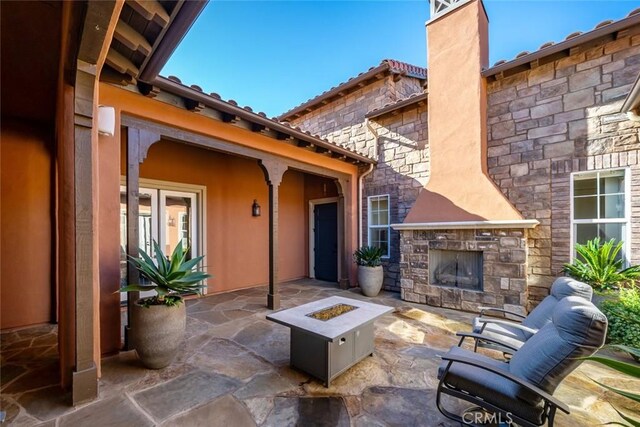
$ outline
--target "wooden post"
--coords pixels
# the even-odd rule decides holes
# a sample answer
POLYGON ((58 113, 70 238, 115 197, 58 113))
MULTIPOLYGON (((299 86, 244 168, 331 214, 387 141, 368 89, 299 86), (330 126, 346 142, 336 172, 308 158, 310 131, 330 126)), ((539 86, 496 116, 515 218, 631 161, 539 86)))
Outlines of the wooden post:
MULTIPOLYGON (((128 127, 127 132, 127 147, 126 162, 127 166, 126 177, 127 199, 127 215, 126 219, 127 233, 127 253, 128 257, 138 258, 139 254, 139 189, 140 165, 146 157, 147 151, 152 144, 160 140, 160 135, 149 131, 128 127)), ((129 292, 127 300, 127 324, 125 328, 125 350, 131 350, 135 348, 130 338, 132 324, 131 322, 133 305, 139 298, 139 292, 129 292)), ((139 271, 129 262, 127 268, 127 284, 139 284, 140 280, 139 271)))
POLYGON ((280 296, 278 292, 278 232, 279 210, 279 186, 288 167, 283 163, 276 160, 261 160, 259 164, 263 170, 269 189, 269 288, 267 298, 267 306, 269 309, 276 310, 280 308, 280 296))
POLYGON ((94 87, 95 77, 89 64, 78 61, 79 66, 76 74, 75 91, 74 142, 75 232, 75 277, 76 281, 75 296, 75 327, 76 335, 75 366, 72 376, 72 401, 76 404, 96 398, 98 393, 97 368, 94 359, 94 312, 96 308, 94 302, 94 289, 95 269, 94 260, 95 212, 93 200, 94 186, 94 169, 96 161, 96 150, 92 136, 94 87))
POLYGON ((348 219, 346 213, 345 196, 345 192, 348 192, 348 182, 342 179, 337 179, 335 182, 338 189, 338 207, 337 222, 338 238, 338 254, 339 264, 338 269, 339 287, 343 289, 349 289, 349 275, 351 256, 346 247, 346 239, 345 224, 348 219))

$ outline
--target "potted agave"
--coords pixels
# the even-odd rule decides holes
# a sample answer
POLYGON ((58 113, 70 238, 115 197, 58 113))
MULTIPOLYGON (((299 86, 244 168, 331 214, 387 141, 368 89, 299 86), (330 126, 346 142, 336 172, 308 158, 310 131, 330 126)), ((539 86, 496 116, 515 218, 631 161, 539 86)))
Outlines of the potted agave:
POLYGON ((154 241, 155 261, 141 249, 139 258, 130 257, 129 261, 140 272, 141 276, 149 280, 150 285, 134 284, 120 288, 120 292, 143 291, 155 291, 156 295, 140 299, 133 304, 131 338, 138 356, 147 368, 158 369, 168 366, 174 359, 183 340, 186 324, 186 310, 182 295, 189 293, 199 293, 204 286, 201 282, 211 276, 196 269, 204 257, 202 256, 187 260, 189 248, 184 248, 180 241, 169 258, 165 257, 158 243, 154 241))
POLYGON ((358 282, 363 294, 370 297, 374 297, 378 295, 382 287, 384 276, 383 268, 381 264, 381 260, 383 253, 382 248, 371 246, 363 246, 354 252, 354 259, 358 267, 358 282))

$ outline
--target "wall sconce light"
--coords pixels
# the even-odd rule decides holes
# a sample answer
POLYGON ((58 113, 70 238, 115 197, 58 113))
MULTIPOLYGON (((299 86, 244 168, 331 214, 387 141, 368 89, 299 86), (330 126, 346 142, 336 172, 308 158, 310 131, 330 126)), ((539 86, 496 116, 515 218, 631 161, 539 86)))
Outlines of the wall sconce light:
POLYGON ((261 216, 261 208, 256 199, 254 199, 252 206, 252 215, 253 217, 257 217, 261 216))
POLYGON ((98 108, 98 116, 97 120, 98 126, 98 130, 99 134, 107 136, 113 136, 115 132, 115 111, 114 107, 99 105, 98 108))

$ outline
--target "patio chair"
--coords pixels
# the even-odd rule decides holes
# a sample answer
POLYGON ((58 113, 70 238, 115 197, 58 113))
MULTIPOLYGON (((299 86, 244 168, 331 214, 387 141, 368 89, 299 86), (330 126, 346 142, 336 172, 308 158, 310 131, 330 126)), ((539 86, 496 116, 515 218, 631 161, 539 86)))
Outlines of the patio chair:
MULTIPOLYGON (((546 422, 552 427, 557 409, 569 414, 568 406, 552 396, 559 383, 582 362, 581 358, 592 355, 604 344, 607 327, 607 319, 595 305, 578 297, 567 297, 558 303, 553 313, 552 320, 529 339, 515 352, 509 362, 500 361, 459 347, 452 347, 448 353, 442 356, 443 361, 439 368, 436 404, 441 413, 448 418, 469 425, 469 416, 454 414, 443 408, 441 398, 444 394, 473 403, 482 411, 503 422, 512 421, 521 426, 541 426, 546 422)), ((469 334, 459 332, 460 337, 469 334)))
POLYGON ((591 302, 593 291, 589 285, 568 277, 559 277, 553 282, 549 296, 545 298, 526 316, 508 310, 490 307, 480 307, 480 316, 475 318, 473 322, 473 332, 483 337, 490 337, 509 344, 508 346, 500 345, 483 340, 479 337, 475 341, 476 346, 491 348, 510 354, 517 349, 534 334, 551 320, 554 309, 561 300, 569 296, 576 296, 591 302), (488 317, 485 314, 495 313, 508 314, 518 318, 514 320, 488 317))

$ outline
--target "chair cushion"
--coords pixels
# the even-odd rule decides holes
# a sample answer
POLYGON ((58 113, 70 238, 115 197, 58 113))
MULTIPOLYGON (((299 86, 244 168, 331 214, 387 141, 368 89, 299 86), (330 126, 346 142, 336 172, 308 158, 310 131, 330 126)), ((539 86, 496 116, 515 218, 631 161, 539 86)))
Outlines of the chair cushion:
MULTIPOLYGON (((581 297, 588 301, 591 301, 592 293, 592 288, 588 285, 568 277, 559 277, 553 283, 550 291, 550 295, 541 301, 522 322, 523 325, 533 329, 540 329, 551 321, 554 310, 559 301, 566 297, 573 296, 581 297)), ((532 334, 525 333, 528 339, 532 334)))
POLYGON ((585 299, 591 301, 593 293, 593 289, 589 285, 569 277, 559 277, 554 282, 549 293, 559 300, 569 296, 577 296, 585 299))
POLYGON ((528 338, 522 330, 506 325, 501 325, 490 323, 486 324, 484 330, 482 329, 483 323, 479 322, 479 318, 477 316, 473 321, 473 332, 481 334, 491 338, 495 338, 505 342, 519 349, 528 338))
MULTIPOLYGON (((525 379, 549 393, 553 393, 559 383, 581 363, 579 358, 591 355, 604 344, 607 327, 607 319, 593 304, 580 297, 566 297, 559 302, 554 311, 552 322, 546 325, 528 340, 513 356, 509 363, 510 371, 515 375, 525 379)), ((537 397, 526 394, 519 394, 520 398, 535 403, 539 401, 537 397)))
MULTIPOLYGON (((538 424, 542 424, 543 405, 538 402, 533 403, 519 399, 518 395, 523 393, 523 388, 515 383, 499 375, 474 366, 454 362, 448 372, 444 382, 453 387, 465 391, 517 416, 538 424)), ((500 369, 509 370, 509 364, 491 358, 459 347, 452 347, 448 354, 466 357, 479 361, 500 369)), ((438 371, 438 379, 442 379, 448 362, 444 360, 441 364, 438 371)))

